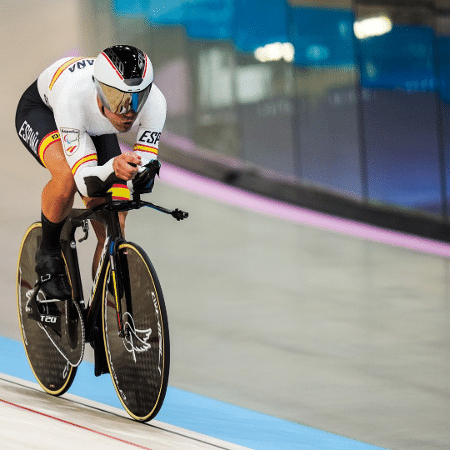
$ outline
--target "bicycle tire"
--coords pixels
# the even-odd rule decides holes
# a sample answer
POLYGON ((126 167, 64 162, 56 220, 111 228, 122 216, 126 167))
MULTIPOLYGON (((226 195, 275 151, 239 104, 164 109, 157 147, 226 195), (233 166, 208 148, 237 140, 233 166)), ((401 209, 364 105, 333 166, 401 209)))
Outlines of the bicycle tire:
POLYGON ((110 263, 108 263, 103 285, 102 324, 106 355, 109 369, 116 392, 124 408, 131 417, 140 422, 145 422, 154 418, 162 406, 167 388, 170 359, 170 350, 168 320, 161 287, 153 265, 144 251, 135 244, 124 242, 119 245, 117 251, 122 283, 129 279, 129 284, 124 284, 120 297, 120 302, 125 334, 122 338, 118 332, 118 317, 115 296, 109 291, 114 291, 110 283, 112 273, 110 263))
POLYGON ((36 320, 29 317, 26 308, 29 293, 33 290, 37 276, 35 270, 35 255, 42 236, 41 222, 37 222, 31 225, 26 232, 20 248, 17 275, 17 296, 19 320, 22 339, 28 361, 36 379, 45 392, 54 396, 62 395, 69 389, 77 372, 77 368, 68 363, 67 359, 63 357, 47 336, 43 327, 36 320))

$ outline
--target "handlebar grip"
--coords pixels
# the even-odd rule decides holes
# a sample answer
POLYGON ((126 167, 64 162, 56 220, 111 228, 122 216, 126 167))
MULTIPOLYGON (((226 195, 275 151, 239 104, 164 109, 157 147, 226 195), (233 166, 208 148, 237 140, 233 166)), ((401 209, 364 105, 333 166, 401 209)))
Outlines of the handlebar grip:
POLYGON ((173 217, 178 221, 180 221, 188 217, 189 215, 188 213, 178 209, 177 207, 176 209, 171 212, 172 217, 173 217))

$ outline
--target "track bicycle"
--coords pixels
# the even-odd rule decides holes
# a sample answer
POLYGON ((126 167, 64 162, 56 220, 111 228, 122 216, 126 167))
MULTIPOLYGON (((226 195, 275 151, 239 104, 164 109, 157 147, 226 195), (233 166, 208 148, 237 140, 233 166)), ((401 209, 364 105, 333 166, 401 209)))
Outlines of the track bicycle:
POLYGON ((41 240, 41 222, 33 223, 26 232, 20 249, 17 276, 17 288, 18 308, 22 338, 28 360, 36 379, 46 393, 56 396, 62 395, 70 388, 83 357, 86 342, 93 346, 95 360, 94 371, 96 376, 109 372, 117 394, 124 408, 133 419, 144 422, 154 418, 162 406, 167 388, 170 359, 170 351, 168 321, 162 290, 155 270, 148 256, 141 247, 124 239, 120 228, 118 212, 148 207, 169 214, 179 221, 187 218, 189 214, 178 209, 172 210, 142 200, 137 192, 129 201, 113 201, 110 195, 105 198, 105 202, 91 209, 73 209, 65 223, 61 236, 62 253, 72 290, 72 298, 66 301, 47 299, 41 290, 35 270, 35 255, 41 240), (87 240, 89 224, 93 219, 105 225, 107 237, 93 283, 89 302, 84 300, 77 250, 76 230, 81 228, 85 235, 77 242, 87 240))

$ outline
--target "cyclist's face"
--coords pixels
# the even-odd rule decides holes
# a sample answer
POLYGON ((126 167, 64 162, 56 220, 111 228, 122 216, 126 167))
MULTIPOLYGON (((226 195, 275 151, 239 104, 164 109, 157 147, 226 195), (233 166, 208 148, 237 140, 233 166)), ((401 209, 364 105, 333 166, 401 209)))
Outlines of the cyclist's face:
POLYGON ((122 114, 115 114, 110 111, 106 108, 102 108, 101 101, 97 98, 100 110, 116 129, 121 132, 125 132, 129 131, 133 124, 137 116, 137 113, 133 111, 129 111, 128 113, 122 114))

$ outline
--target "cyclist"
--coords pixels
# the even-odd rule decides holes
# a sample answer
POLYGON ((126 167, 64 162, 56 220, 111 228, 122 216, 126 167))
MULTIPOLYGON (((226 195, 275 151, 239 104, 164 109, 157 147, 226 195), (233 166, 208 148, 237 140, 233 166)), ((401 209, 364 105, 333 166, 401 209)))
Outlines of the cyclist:
MULTIPOLYGON (((76 191, 80 193, 88 208, 103 200, 98 199, 109 190, 115 199, 129 199, 132 191, 150 192, 160 165, 157 159, 159 139, 166 119, 166 103, 164 95, 153 83, 153 70, 150 58, 142 51, 130 45, 115 45, 104 50, 95 58, 66 58, 58 60, 42 72, 37 79, 25 92, 19 102, 16 115, 16 130, 22 142, 39 163, 49 170, 51 178, 43 190, 41 205, 42 241, 36 256, 36 270, 42 290, 49 299, 67 299, 71 297, 71 291, 61 255, 60 234, 66 218, 71 209, 76 191), (117 134, 129 132, 137 133, 133 151, 122 153, 118 143, 117 134)), ((93 267, 97 265, 106 234, 99 223, 94 228, 98 238, 93 267)), ((123 213, 120 221, 123 228, 125 217, 123 213)))

